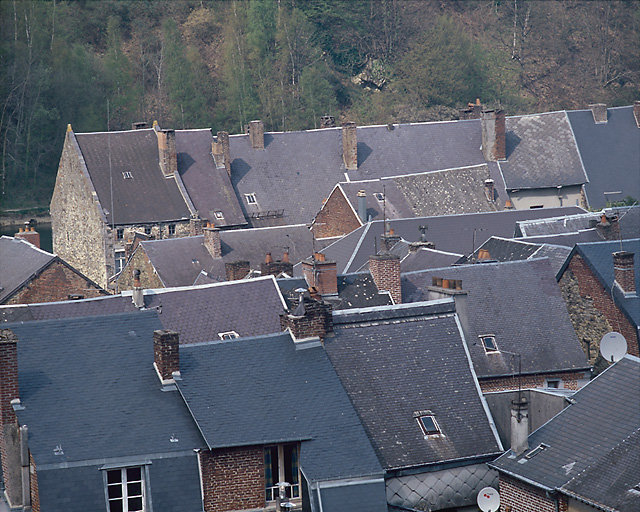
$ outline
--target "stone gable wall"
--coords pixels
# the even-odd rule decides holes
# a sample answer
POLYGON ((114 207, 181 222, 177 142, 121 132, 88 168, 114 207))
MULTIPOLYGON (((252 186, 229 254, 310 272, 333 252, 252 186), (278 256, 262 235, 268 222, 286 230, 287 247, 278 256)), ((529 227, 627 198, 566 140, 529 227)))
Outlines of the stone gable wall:
POLYGON ((142 246, 138 246, 128 263, 120 275, 117 280, 117 291, 130 290, 134 288, 133 279, 133 272, 138 268, 141 272, 140 279, 142 288, 147 289, 153 289, 164 288, 163 284, 149 260, 142 246))

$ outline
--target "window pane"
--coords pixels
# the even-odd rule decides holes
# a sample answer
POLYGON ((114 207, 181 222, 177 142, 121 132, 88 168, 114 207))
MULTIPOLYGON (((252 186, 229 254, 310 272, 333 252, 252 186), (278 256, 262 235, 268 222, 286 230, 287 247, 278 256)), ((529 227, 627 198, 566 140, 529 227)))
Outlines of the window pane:
POLYGON ((107 480, 109 484, 113 483, 117 483, 121 482, 121 470, 119 469, 117 470, 112 470, 107 472, 107 480))
POLYGON ((118 484, 114 485, 109 485, 108 488, 108 496, 110 499, 113 498, 118 498, 122 497, 122 488, 121 484, 118 484))
POLYGON ((141 479, 141 469, 140 467, 137 467, 133 468, 128 468, 127 471, 127 481, 131 482, 134 481, 140 481, 141 479))
POLYGON ((109 511, 112 512, 123 512, 123 503, 120 499, 116 501, 110 501, 109 504, 109 511))
POLYGON ((130 498, 128 501, 128 511, 131 512, 141 511, 143 510, 142 505, 142 500, 141 496, 136 498, 130 498))
POLYGON ((424 428, 426 434, 434 434, 439 432, 439 431, 432 416, 422 416, 424 417, 420 417, 420 422, 421 421, 424 428))
POLYGON ((141 481, 136 483, 131 483, 127 485, 127 493, 129 497, 133 497, 142 496, 142 485, 141 481))
POLYGON ((267 488, 271 487, 277 483, 278 479, 278 458, 277 447, 269 447, 265 449, 265 483, 267 488))
POLYGON ((298 484, 298 468, 297 445, 289 445, 283 447, 284 457, 284 467, 285 481, 291 484, 298 484))

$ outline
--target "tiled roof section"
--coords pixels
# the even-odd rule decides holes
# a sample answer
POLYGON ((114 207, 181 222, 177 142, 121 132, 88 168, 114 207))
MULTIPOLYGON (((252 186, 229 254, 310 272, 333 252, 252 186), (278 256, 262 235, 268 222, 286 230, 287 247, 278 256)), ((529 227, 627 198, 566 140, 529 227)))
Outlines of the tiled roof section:
POLYGON ((176 130, 176 144, 179 172, 186 189, 201 218, 210 220, 219 226, 230 226, 247 224, 229 177, 225 169, 216 168, 211 152, 213 139, 209 128, 200 130, 176 130), (216 218, 216 212, 222 212, 224 219, 216 218))
POLYGON ((19 387, 24 410, 18 412, 20 423, 29 425, 29 447, 37 465, 181 451, 202 447, 204 443, 178 393, 162 392, 158 377, 153 367, 153 330, 163 328, 155 312, 77 318, 7 325, 18 337, 19 387), (64 453, 58 456, 53 452, 58 444, 64 453), (169 442, 174 433, 180 443, 169 442), (130 428, 134 417, 136 428, 130 428))
MULTIPOLYGON (((313 253, 314 244, 310 230, 304 225, 295 225, 277 227, 221 231, 222 258, 213 258, 204 246, 202 236, 146 241, 140 243, 165 286, 188 286, 195 282, 201 271, 205 271, 212 281, 226 281, 225 263, 245 260, 250 262, 251 269, 259 270, 267 252, 271 252, 274 261, 281 259, 285 249, 289 250, 290 261, 295 264, 313 253)), ((316 241, 316 251, 324 246, 329 242, 316 241)))
POLYGON ((180 390, 208 444, 211 448, 248 445, 257 445, 293 441, 302 441, 300 464, 306 476, 312 481, 382 474, 380 465, 352 406, 322 347, 296 348, 289 333, 258 338, 242 339, 227 342, 181 347, 180 355, 182 380, 178 382, 180 390))
POLYGON ((622 250, 635 253, 634 264, 636 290, 640 290, 640 238, 630 240, 602 242, 576 245, 575 250, 586 262, 603 285, 606 290, 612 290, 614 300, 627 316, 636 326, 640 326, 640 296, 637 292, 634 296, 625 296, 618 286, 613 286, 614 280, 613 253, 622 250))
POLYGON ((0 304, 21 287, 28 280, 50 263, 57 258, 54 254, 48 253, 21 239, 7 236, 1 236, 0 241, 0 304))
MULTIPOLYGON (((156 310, 164 329, 179 331, 181 343, 193 343, 219 339, 218 332, 235 331, 242 336, 256 336, 280 331, 279 314, 283 311, 284 303, 277 285, 272 277, 263 277, 250 280, 229 282, 212 285, 171 289, 145 290, 145 308, 156 310)), ((130 292, 125 295, 108 296, 103 298, 30 305, 0 307, 0 321, 5 322, 73 318, 84 316, 131 312, 139 312, 133 305, 130 292)))
POLYGON ((604 505, 621 512, 634 512, 640 509, 640 491, 638 487, 640 483, 640 427, 614 448, 606 455, 591 465, 582 473, 562 487, 563 491, 582 500, 592 503, 604 505))
POLYGON ((547 258, 523 261, 456 266, 404 274, 402 280, 403 301, 410 302, 426 300, 431 296, 428 289, 432 284, 432 277, 462 280, 462 289, 467 291, 465 331, 473 364, 479 378, 517 373, 518 359, 507 352, 521 354, 523 373, 547 372, 568 369, 585 369, 589 366, 571 323, 569 316, 552 268, 547 258), (494 335, 497 347, 506 353, 486 353, 478 337, 484 335, 494 335))
POLYGON ((413 252, 409 252, 401 262, 401 272, 410 272, 419 270, 423 270, 431 268, 439 268, 451 265, 460 259, 461 255, 459 254, 440 251, 428 248, 421 248, 413 252))
POLYGON ((573 111, 567 112, 589 180, 585 188, 590 208, 603 208, 607 201, 617 201, 629 196, 640 199, 640 131, 635 122, 632 106, 609 108, 607 123, 595 124, 590 110, 573 111), (619 192, 623 193, 607 195, 605 200, 604 192, 619 192))
MULTIPOLYGON (((603 464, 602 469, 612 462, 613 451, 623 449, 623 444, 628 437, 637 432, 640 422, 637 412, 640 408, 640 361, 632 356, 627 356, 602 373, 571 397, 576 401, 529 436, 530 451, 543 442, 548 447, 530 459, 523 457, 512 457, 512 452, 508 451, 490 465, 498 469, 527 480, 547 489, 555 489, 567 485, 571 488, 571 481, 575 478, 576 486, 580 485, 580 478, 590 479, 589 468, 603 464), (597 411, 597 421, 593 420, 597 411)), ((615 474, 601 475, 602 479, 611 478, 615 480, 615 474)), ((624 470, 626 461, 622 460, 621 467, 613 473, 624 470)), ((609 493, 604 493, 600 498, 606 498, 609 493)), ((637 471, 637 464, 631 474, 637 471)))
POLYGON ((588 181, 585 175, 572 131, 566 113, 562 111, 549 113, 510 117, 506 118, 506 161, 499 164, 503 174, 507 189, 523 189, 542 188, 583 184, 588 181))
MULTIPOLYGON (((420 226, 427 226, 426 236, 427 240, 434 243, 436 250, 461 254, 468 254, 474 251, 474 230, 475 232, 475 248, 492 236, 514 237, 516 222, 522 220, 551 217, 584 212, 581 208, 575 207, 558 208, 523 210, 508 210, 497 212, 390 220, 388 225, 394 229, 396 235, 409 242, 419 240, 421 235, 420 226)), ((370 255, 375 254, 376 240, 379 248, 379 238, 383 233, 383 221, 374 221, 363 226, 346 236, 334 242, 321 251, 329 259, 337 262, 338 273, 347 273, 362 268, 367 262, 370 255)))
POLYGON ((120 132, 75 134, 93 184, 109 224, 130 224, 146 222, 159 222, 189 218, 190 212, 174 178, 164 178, 159 163, 157 136, 153 129, 136 130, 120 132), (131 172, 132 178, 126 179, 122 173, 131 172))
POLYGON ((486 455, 500 450, 485 410, 469 363, 452 309, 452 301, 440 301, 434 304, 407 305, 365 309, 334 314, 334 336, 325 339, 325 348, 363 423, 385 469, 414 467, 426 464, 442 463, 453 459, 486 455), (428 411, 434 415, 443 435, 425 439, 416 417, 428 411))

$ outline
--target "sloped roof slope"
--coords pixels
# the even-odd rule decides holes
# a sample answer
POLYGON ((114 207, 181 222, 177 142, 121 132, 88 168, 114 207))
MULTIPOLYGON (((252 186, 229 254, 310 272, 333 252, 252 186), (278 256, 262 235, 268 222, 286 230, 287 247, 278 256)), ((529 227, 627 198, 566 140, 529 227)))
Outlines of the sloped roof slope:
POLYGON ((7 236, 1 236, 0 241, 0 304, 16 291, 28 280, 41 270, 52 262, 57 256, 40 249, 29 243, 21 239, 7 236))

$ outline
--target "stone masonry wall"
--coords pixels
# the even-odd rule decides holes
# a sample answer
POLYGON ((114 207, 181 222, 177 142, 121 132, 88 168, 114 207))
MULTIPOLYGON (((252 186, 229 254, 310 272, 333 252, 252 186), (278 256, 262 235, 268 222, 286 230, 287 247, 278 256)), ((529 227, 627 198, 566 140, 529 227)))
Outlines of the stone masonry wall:
POLYGON ((251 446, 200 452, 199 457, 201 470, 205 512, 220 512, 261 508, 265 506, 265 483, 264 450, 263 446, 251 446))
POLYGON ((27 304, 68 300, 70 295, 79 295, 83 298, 91 298, 106 295, 107 293, 60 261, 56 260, 41 273, 32 279, 20 290, 8 300, 6 304, 27 304))
MULTIPOLYGON (((616 305, 609 292, 605 289, 580 255, 575 254, 572 258, 560 281, 562 292, 567 303, 570 317, 579 338, 588 340, 591 345, 592 356, 599 353, 599 343, 603 335, 612 330, 621 333, 627 341, 628 353, 639 356, 639 344, 636 329, 616 305)), ((597 364, 598 370, 603 365, 597 364)))
MULTIPOLYGON (((561 389, 577 390, 589 380, 589 372, 580 371, 578 372, 561 372, 536 375, 523 375, 521 379, 521 389, 544 388, 546 379, 562 379, 561 389)), ((494 378, 478 378, 482 393, 498 391, 513 390, 518 390, 518 374, 514 376, 494 378)))
MULTIPOLYGON (((547 498, 545 492, 540 489, 500 474, 499 482, 500 504, 500 512, 556 512, 556 508, 554 500, 547 498)), ((567 512, 568 506, 566 497, 559 495, 558 512, 567 512)))
POLYGON ((320 238, 340 236, 347 234, 356 229, 361 225, 353 210, 340 190, 336 187, 331 194, 316 217, 312 230, 315 238, 320 238))
POLYGON ((53 250, 59 256, 103 288, 107 289, 107 255, 113 251, 107 244, 106 229, 100 211, 97 195, 93 190, 80 157, 79 149, 72 132, 67 132, 60 161, 55 187, 50 207, 53 237, 53 250))
POLYGON ((133 272, 138 268, 141 272, 140 279, 142 288, 147 289, 165 288, 150 262, 142 246, 138 246, 127 265, 118 278, 117 283, 117 291, 130 290, 134 288, 133 279, 133 272))

